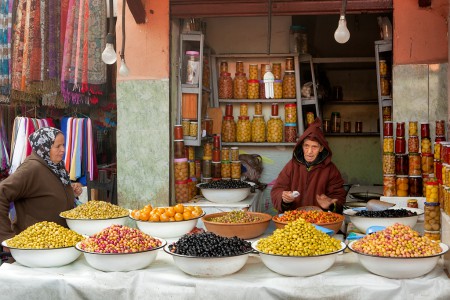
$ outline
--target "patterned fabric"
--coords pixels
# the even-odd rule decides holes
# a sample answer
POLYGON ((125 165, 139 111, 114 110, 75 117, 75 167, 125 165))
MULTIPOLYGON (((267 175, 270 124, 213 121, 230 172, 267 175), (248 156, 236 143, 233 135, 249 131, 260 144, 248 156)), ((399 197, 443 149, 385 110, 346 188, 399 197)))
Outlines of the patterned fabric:
POLYGON ((52 171, 60 178, 61 182, 65 185, 69 185, 70 181, 69 176, 65 168, 63 160, 57 164, 56 164, 50 160, 50 150, 56 138, 57 134, 62 133, 60 130, 52 127, 45 127, 39 129, 29 136, 29 140, 32 148, 35 153, 39 156, 44 159, 52 171))
POLYGON ((106 33, 106 1, 70 0, 68 7, 67 20, 65 30, 64 52, 62 65, 61 84, 61 90, 63 97, 66 102, 80 104, 78 103, 95 104, 98 102, 98 98, 106 94, 106 66, 101 59, 101 55, 106 43, 105 39, 106 33))
POLYGON ((7 103, 9 102, 10 88, 10 68, 11 46, 11 26, 12 4, 13 0, 0 0, 0 102, 7 103))

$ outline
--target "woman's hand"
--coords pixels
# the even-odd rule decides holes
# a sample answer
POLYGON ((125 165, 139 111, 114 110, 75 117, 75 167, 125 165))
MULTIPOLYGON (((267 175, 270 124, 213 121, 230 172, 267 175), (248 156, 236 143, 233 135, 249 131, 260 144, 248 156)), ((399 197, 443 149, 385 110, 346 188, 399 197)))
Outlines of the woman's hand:
POLYGON ((294 197, 293 192, 291 191, 283 191, 282 194, 282 201, 286 203, 292 203, 295 199, 295 198, 299 196, 294 197))
POLYGON ((316 195, 316 199, 319 205, 322 209, 326 209, 328 210, 330 206, 338 201, 338 199, 332 199, 324 194, 320 195, 316 195))
POLYGON ((82 185, 80 183, 76 182, 77 183, 72 183, 71 185, 73 189, 75 196, 75 197, 79 197, 82 193, 82 185))

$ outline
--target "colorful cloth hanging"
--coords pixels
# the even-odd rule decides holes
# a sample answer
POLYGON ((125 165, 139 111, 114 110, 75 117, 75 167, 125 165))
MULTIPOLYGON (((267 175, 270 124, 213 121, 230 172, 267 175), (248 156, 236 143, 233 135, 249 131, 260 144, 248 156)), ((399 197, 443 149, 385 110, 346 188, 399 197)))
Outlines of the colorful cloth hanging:
POLYGON ((67 16, 62 67, 61 84, 61 92, 65 101, 68 103, 81 104, 79 103, 92 104, 96 104, 101 96, 106 95, 106 65, 101 59, 101 55, 106 43, 105 39, 106 33, 106 1, 73 0, 69 0, 67 16))
POLYGON ((2 178, 6 175, 10 165, 9 158, 9 146, 8 137, 6 131, 4 119, 4 111, 2 106, 0 106, 0 165, 0 178, 2 178))
POLYGON ((0 102, 5 103, 9 103, 10 89, 10 79, 11 81, 10 72, 11 45, 11 40, 12 10, 13 0, 0 0, 0 102))

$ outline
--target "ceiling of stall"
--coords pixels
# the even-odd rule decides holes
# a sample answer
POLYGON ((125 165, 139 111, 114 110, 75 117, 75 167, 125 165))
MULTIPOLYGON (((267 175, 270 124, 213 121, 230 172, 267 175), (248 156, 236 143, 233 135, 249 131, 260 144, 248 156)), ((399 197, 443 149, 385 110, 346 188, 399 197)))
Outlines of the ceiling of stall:
MULTIPOLYGON (((269 11, 269 3, 271 3, 271 13, 278 16, 287 15, 318 15, 335 14, 340 11, 342 4, 342 0, 170 0, 171 16, 176 18, 197 17, 234 16, 260 16, 267 15, 269 11)), ((347 0, 347 13, 351 14, 356 13, 374 13, 391 12, 393 7, 393 0, 347 0)))

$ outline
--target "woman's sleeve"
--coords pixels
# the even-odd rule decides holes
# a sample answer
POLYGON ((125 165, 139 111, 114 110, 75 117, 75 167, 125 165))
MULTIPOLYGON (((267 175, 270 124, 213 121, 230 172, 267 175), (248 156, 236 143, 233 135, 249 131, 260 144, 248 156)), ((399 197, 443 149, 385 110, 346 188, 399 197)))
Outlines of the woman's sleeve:
POLYGON ((285 211, 290 209, 288 208, 293 204, 287 204, 282 201, 282 191, 290 191, 291 181, 292 163, 289 161, 279 174, 271 191, 271 200, 274 208, 281 212, 285 211))

